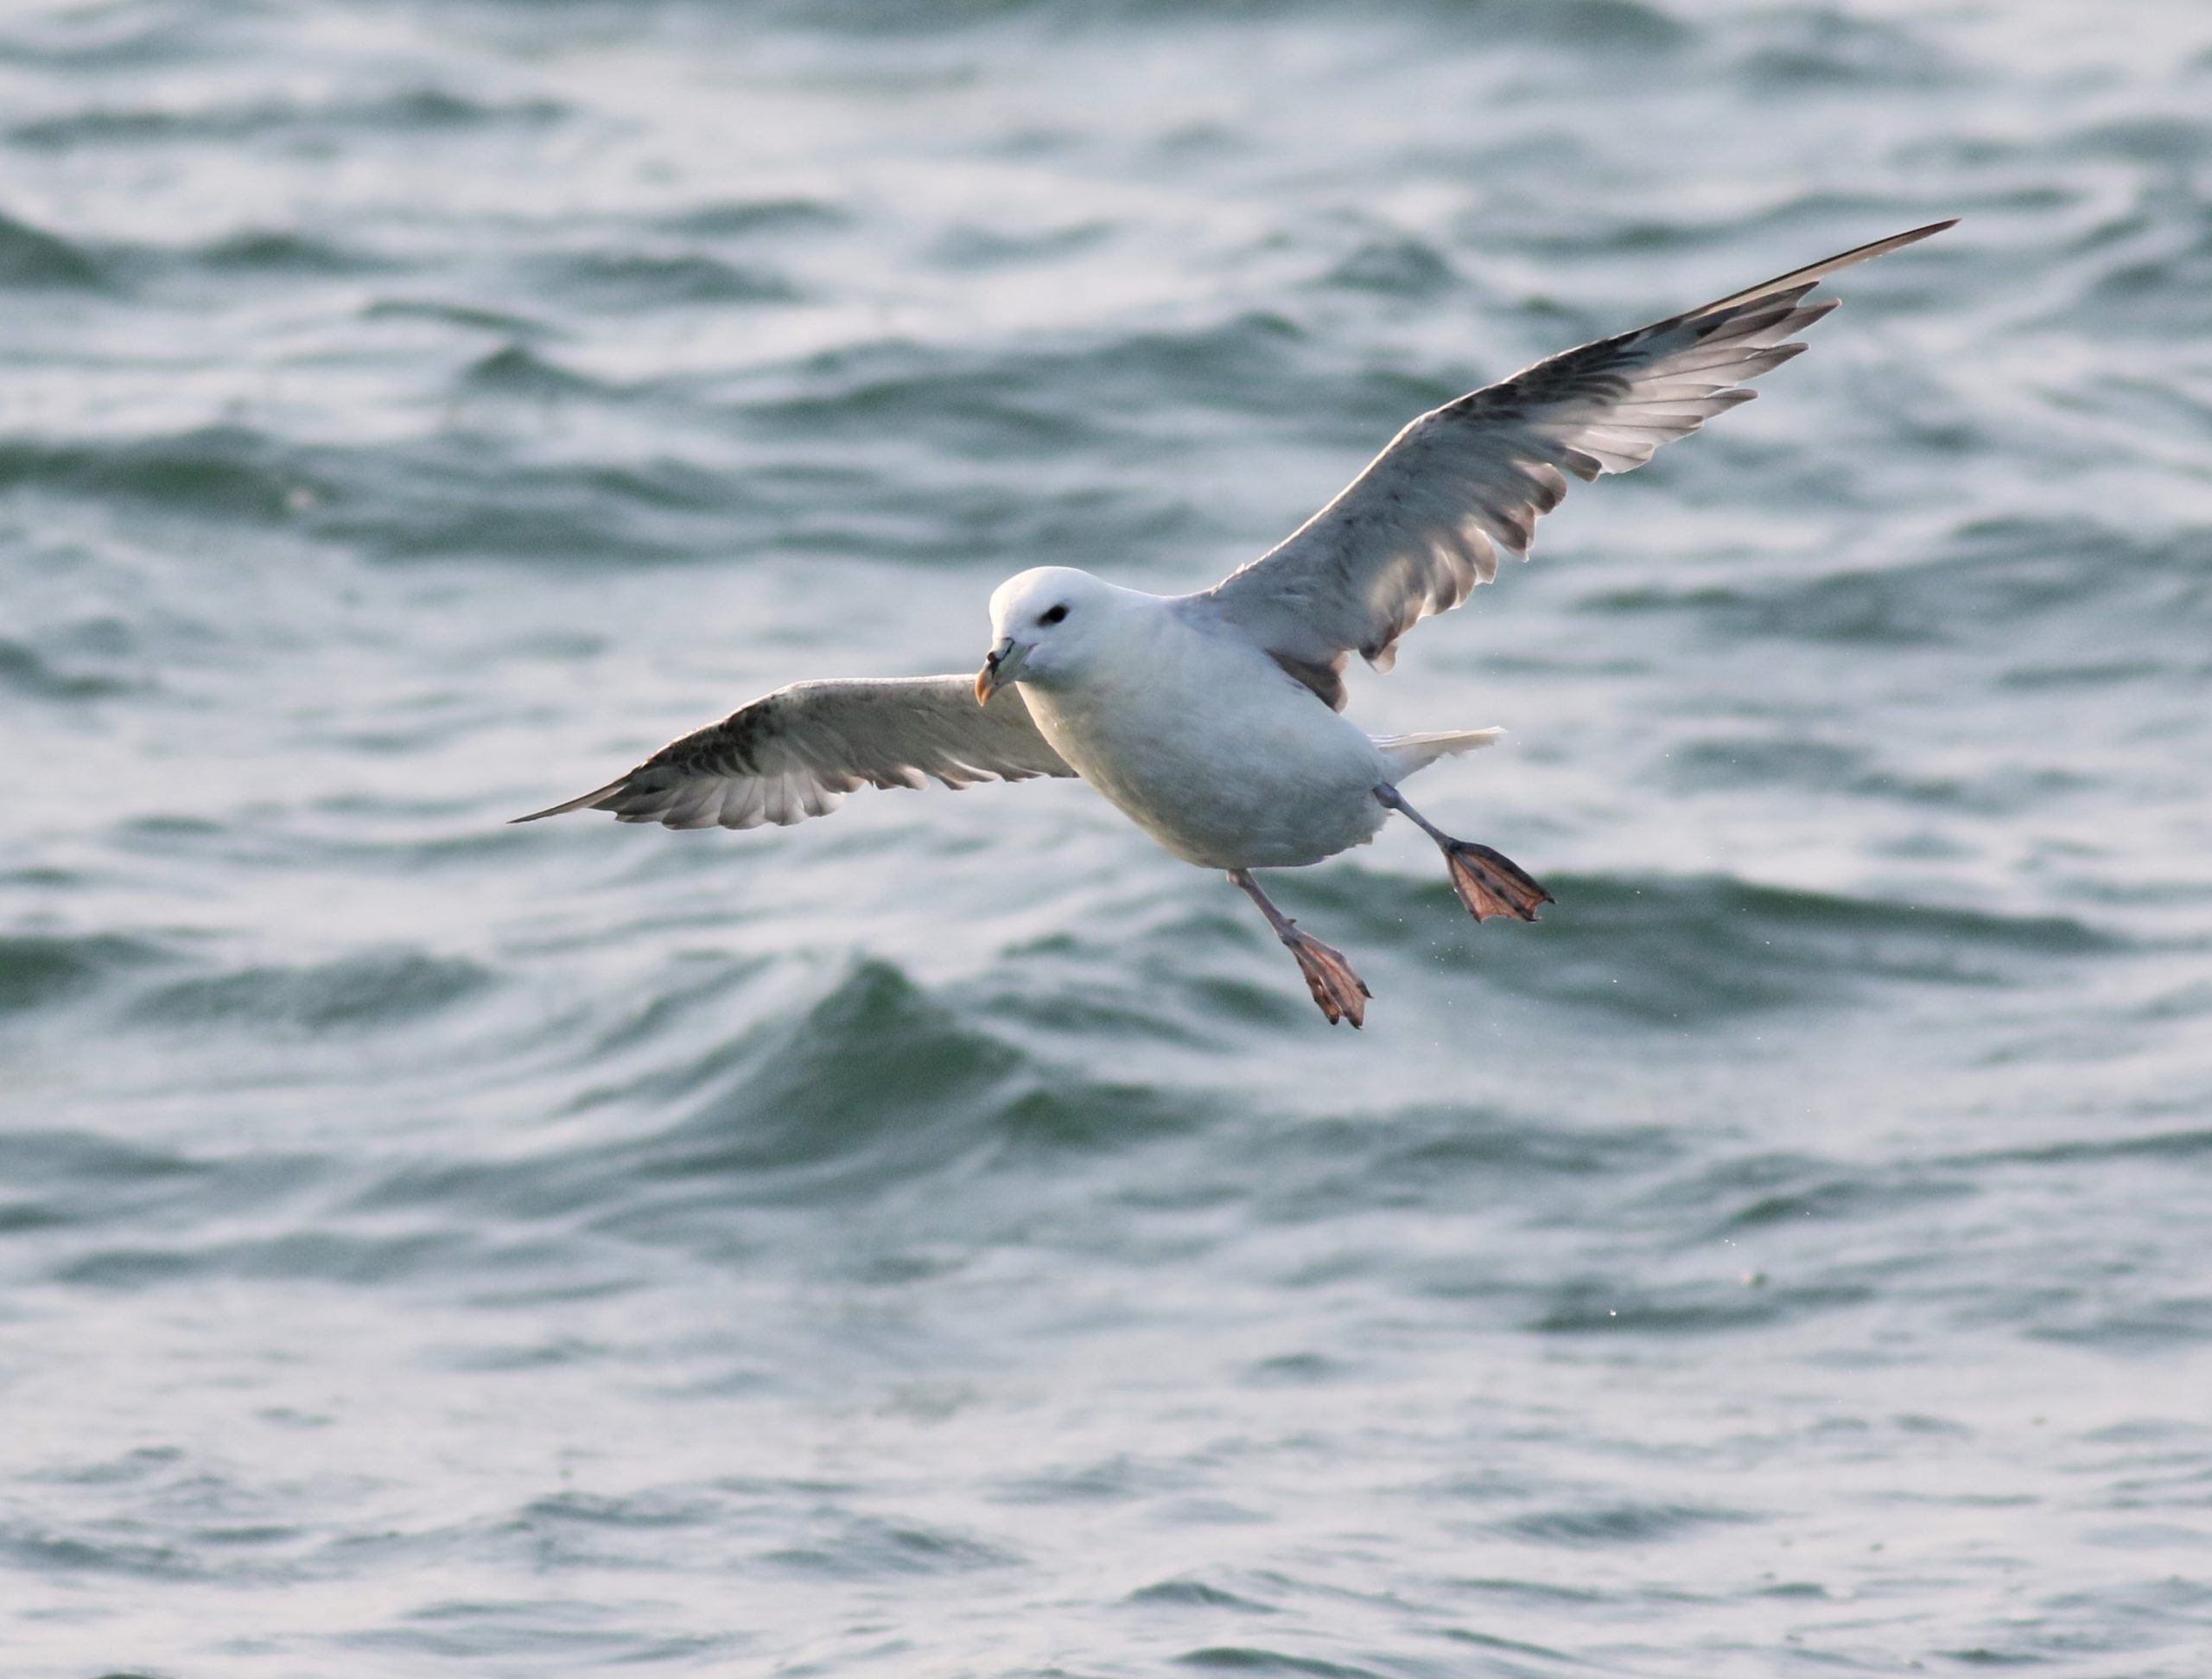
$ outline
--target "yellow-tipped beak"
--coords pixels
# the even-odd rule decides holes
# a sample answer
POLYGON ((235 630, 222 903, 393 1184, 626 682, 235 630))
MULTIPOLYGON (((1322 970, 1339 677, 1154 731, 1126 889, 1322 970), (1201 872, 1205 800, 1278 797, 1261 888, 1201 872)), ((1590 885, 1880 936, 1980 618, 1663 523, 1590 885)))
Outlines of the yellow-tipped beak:
POLYGON ((1009 636, 1002 639, 988 655, 976 679, 975 692, 978 703, 987 705, 995 692, 1007 683, 1016 680, 1027 652, 1009 636))

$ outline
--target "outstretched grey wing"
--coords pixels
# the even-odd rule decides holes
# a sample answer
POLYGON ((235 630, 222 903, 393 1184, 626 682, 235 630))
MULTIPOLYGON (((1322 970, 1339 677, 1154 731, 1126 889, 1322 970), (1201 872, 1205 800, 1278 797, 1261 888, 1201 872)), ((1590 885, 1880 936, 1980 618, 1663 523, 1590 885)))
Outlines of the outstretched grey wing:
POLYGON ((1804 301, 1824 276, 1922 239, 1955 224, 1946 220, 1864 245, 1652 325, 1563 353, 1413 420, 1349 487, 1286 541, 1202 595, 1188 597, 1192 609, 1237 626, 1339 709, 1344 697, 1339 674, 1349 650, 1387 671, 1398 639, 1422 617, 1450 609, 1496 575, 1501 549, 1525 559, 1536 520, 1564 498, 1567 472, 1586 480, 1642 466, 1658 448, 1757 393, 1736 387, 1801 353, 1806 346, 1784 340, 1836 307, 1836 300, 1804 301))
POLYGON ((528 821, 584 809, 607 810, 626 823, 658 822, 672 828, 752 828, 768 822, 784 826, 831 811, 860 785, 921 788, 928 779, 957 789, 976 782, 1076 774, 1039 733, 1014 684, 999 689, 988 706, 978 706, 972 674, 896 679, 848 679, 798 683, 755 700, 722 721, 671 742, 623 777, 589 793, 515 821, 528 821))

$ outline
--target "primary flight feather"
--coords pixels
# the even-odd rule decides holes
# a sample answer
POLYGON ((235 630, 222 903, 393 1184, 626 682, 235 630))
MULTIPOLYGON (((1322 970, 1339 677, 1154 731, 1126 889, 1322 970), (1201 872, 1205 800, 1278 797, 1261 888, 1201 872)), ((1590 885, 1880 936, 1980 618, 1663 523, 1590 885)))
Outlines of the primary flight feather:
POLYGON ((1168 598, 1118 587, 1071 568, 1039 568, 1012 577, 991 596, 992 649, 977 675, 806 682, 782 689, 665 747, 615 781, 518 822, 590 808, 677 828, 787 824, 830 811, 854 789, 1080 775, 1176 856, 1229 873, 1291 951, 1327 1020, 1362 1025, 1369 992, 1341 954, 1300 931, 1264 896, 1250 870, 1314 863, 1371 838, 1393 812, 1404 814, 1437 841, 1460 900, 1479 921, 1500 914, 1531 921, 1549 894, 1497 851, 1442 834, 1406 803, 1397 784, 1438 758, 1490 744, 1497 730, 1453 730, 1372 738, 1342 715, 1349 653, 1387 671, 1405 633, 1495 578, 1501 553, 1526 558, 1536 522, 1565 496, 1569 474, 1586 480, 1642 466, 1658 448, 1757 394, 1741 386, 1805 349, 1791 338, 1837 305, 1808 297, 1822 277, 1951 227, 1947 219, 1866 245, 1641 328, 1568 350, 1411 422, 1348 487, 1281 544, 1207 591, 1168 598))

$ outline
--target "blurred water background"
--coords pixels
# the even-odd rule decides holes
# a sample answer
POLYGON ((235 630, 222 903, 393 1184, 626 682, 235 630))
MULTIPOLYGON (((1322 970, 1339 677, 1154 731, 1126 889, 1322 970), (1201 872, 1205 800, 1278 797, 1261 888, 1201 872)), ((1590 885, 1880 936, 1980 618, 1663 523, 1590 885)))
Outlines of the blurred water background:
POLYGON ((2212 1673, 2212 11, 2181 5, 1534 0, 1333 7, 903 0, 776 4, 122 2, 10 7, 0 24, 0 1668, 11 1676, 821 1675, 1782 1676, 2024 1669, 2124 1679, 2212 1673), (996 581, 1056 561, 1161 591, 1202 586, 1302 520, 1412 413, 1535 357, 1946 214, 1960 230, 1837 282, 1847 305, 1752 404, 1637 475, 1576 492, 1520 568, 1354 689, 1370 728, 1507 725, 1507 744, 1423 779, 1430 814, 1530 867, 1560 897, 1540 926, 1472 925, 1415 833, 1274 884, 1376 991, 1365 1034, 1327 1029, 1259 919, 1220 880, 1169 860, 1077 783, 858 796, 833 820, 752 835, 503 824, 791 678, 973 668, 996 581))

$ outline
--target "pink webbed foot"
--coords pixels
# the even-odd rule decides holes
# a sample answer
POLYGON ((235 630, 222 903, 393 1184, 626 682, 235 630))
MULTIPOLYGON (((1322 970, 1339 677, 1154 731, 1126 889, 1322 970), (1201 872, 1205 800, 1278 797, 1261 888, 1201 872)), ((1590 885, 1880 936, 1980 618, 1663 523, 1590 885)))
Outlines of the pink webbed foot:
POLYGON ((1332 1026, 1347 1019, 1356 1029, 1363 1027, 1364 1004, 1373 995, 1340 951, 1302 932, 1292 931, 1282 939, 1297 961, 1314 1001, 1332 1026))
POLYGON ((1453 840, 1444 846, 1451 881, 1461 901, 1478 922, 1505 915, 1524 921, 1535 921, 1539 906, 1555 900, 1540 883, 1509 859, 1488 846, 1453 840))

